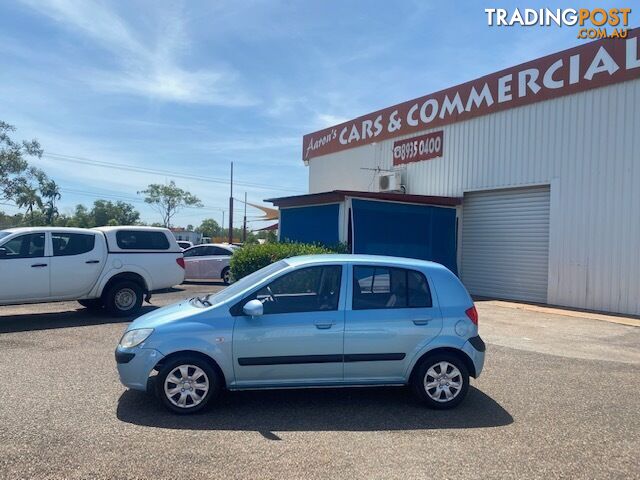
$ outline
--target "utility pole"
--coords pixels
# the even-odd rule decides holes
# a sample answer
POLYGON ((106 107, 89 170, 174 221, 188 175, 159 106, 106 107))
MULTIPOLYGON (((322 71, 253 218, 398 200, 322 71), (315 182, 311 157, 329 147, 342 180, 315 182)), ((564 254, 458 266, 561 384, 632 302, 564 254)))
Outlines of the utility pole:
POLYGON ((229 218, 228 242, 230 244, 234 243, 233 242, 233 162, 231 162, 230 192, 229 205, 229 211, 230 209, 229 218))
MULTIPOLYGON (((225 212, 226 211, 222 210, 222 217, 221 230, 225 229, 224 228, 225 222, 225 212)), ((223 237, 223 231, 221 231, 221 237, 223 237)))
POLYGON ((244 199, 244 208, 243 229, 243 243, 246 243, 247 233, 247 218, 246 214, 247 202, 247 192, 245 192, 244 199))

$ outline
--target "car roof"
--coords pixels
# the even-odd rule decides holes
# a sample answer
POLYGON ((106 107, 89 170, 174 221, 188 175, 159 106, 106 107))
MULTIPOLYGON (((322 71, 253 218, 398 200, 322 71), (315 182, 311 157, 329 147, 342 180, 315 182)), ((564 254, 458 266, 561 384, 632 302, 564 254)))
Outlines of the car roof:
POLYGON ((233 249, 235 246, 229 244, 213 243, 208 243, 204 244, 192 245, 194 246, 189 248, 191 248, 207 246, 213 246, 225 248, 229 249, 233 249))
POLYGON ((18 227, 5 229, 0 230, 1 231, 12 233, 26 233, 49 232, 58 232, 81 233, 92 233, 91 229, 72 227, 18 227))
POLYGON ((401 267, 426 268, 440 269, 445 267, 440 264, 434 262, 411 258, 390 256, 359 254, 319 254, 315 255, 306 255, 287 258, 284 260, 291 266, 299 266, 307 264, 328 263, 345 263, 375 265, 393 265, 401 267))
POLYGON ((130 225, 126 226, 108 226, 96 227, 91 230, 96 230, 104 232, 121 231, 127 231, 131 230, 140 231, 155 231, 170 232, 170 230, 166 228, 162 227, 143 226, 130 225))

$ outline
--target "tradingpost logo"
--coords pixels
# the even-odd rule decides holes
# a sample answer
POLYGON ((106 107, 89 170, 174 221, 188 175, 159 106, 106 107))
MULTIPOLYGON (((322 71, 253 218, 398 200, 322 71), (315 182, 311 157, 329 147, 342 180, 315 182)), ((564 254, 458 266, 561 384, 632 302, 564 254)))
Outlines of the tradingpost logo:
POLYGON ((516 8, 512 10, 500 8, 484 8, 487 18, 488 26, 511 27, 515 25, 526 26, 579 26, 577 38, 582 39, 615 38, 627 38, 629 21, 630 8, 613 8, 609 9, 597 8, 590 9, 562 8, 554 9, 544 8, 538 9, 526 8, 522 9, 516 8))

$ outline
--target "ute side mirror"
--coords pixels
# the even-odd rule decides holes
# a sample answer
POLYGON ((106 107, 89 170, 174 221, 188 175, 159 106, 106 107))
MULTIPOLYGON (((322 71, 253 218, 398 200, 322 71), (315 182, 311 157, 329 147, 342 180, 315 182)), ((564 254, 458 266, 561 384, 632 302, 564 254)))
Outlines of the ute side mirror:
POLYGON ((243 313, 248 316, 255 317, 262 316, 264 311, 262 302, 256 299, 252 299, 243 306, 243 313))

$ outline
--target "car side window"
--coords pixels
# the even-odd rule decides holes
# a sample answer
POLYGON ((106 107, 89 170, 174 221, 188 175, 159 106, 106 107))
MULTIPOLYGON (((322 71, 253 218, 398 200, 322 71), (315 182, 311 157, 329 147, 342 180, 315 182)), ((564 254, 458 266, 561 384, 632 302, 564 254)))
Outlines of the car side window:
POLYGON ((432 303, 430 291, 425 276, 419 272, 400 268, 365 266, 354 266, 353 300, 352 309, 357 310, 371 309, 432 307, 432 303))
POLYGON ((163 232, 151 231, 122 230, 116 232, 116 239, 118 247, 124 250, 134 249, 143 250, 166 250, 170 249, 170 243, 166 236, 163 232))
POLYGON ((283 313, 329 311, 338 310, 342 270, 342 266, 337 265, 302 268, 284 275, 260 290, 249 299, 256 298, 263 302, 265 315, 283 313))
POLYGON ((53 256, 67 256, 78 255, 92 251, 95 245, 95 235, 90 234, 68 233, 52 233, 53 256))
POLYGON ((209 254, 211 255, 222 256, 230 256, 232 253, 230 251, 220 247, 210 247, 213 249, 213 253, 209 254))
POLYGON ((191 248, 183 252, 183 256, 186 258, 191 257, 203 256, 204 254, 204 248, 202 247, 194 247, 196 248, 191 248))
POLYGON ((10 259, 33 258, 44 257, 45 249, 45 233, 35 233, 33 234, 29 234, 21 235, 10 240, 0 247, 0 259, 10 259))

